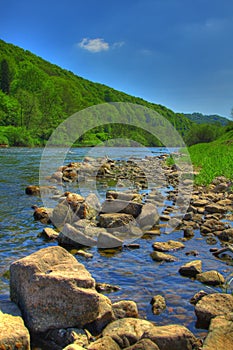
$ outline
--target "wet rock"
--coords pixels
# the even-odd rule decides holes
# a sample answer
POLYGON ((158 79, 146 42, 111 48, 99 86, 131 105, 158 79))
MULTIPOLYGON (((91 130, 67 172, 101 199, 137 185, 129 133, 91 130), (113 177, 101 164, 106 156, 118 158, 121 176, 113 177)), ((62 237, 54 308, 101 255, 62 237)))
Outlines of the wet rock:
POLYGON ((215 286, 223 284, 225 281, 224 277, 218 272, 214 270, 210 270, 212 271, 207 271, 199 274, 196 276, 197 280, 205 284, 215 286))
POLYGON ((197 250, 192 250, 184 253, 186 254, 184 255, 190 256, 191 255, 196 256, 200 255, 199 254, 197 250))
POLYGON ((202 290, 198 292, 190 299, 190 303, 194 305, 196 305, 199 300, 201 300, 202 297, 206 295, 208 295, 208 293, 202 290))
POLYGON ((208 200, 204 199, 196 199, 198 200, 194 200, 192 203, 193 206, 196 207, 202 207, 206 206, 209 202, 208 200))
POLYGON ((76 251, 75 254, 76 255, 82 256, 83 257, 87 259, 89 259, 93 258, 93 254, 87 252, 83 250, 80 249, 76 251))
POLYGON ((120 290, 121 288, 118 286, 113 285, 105 283, 96 283, 96 290, 99 292, 108 292, 106 293, 116 292, 120 290))
POLYGON ((200 260, 195 260, 190 262, 189 262, 185 264, 180 267, 179 272, 182 276, 191 277, 196 277, 196 275, 201 273, 202 271, 202 261, 200 260))
POLYGON ((111 200, 112 199, 107 199, 103 204, 101 208, 101 213, 123 213, 132 215, 135 219, 141 212, 142 208, 142 204, 136 202, 130 201, 121 200, 117 199, 111 200))
POLYGON ((98 236, 97 243, 97 247, 101 249, 111 248, 115 248, 120 247, 123 245, 123 240, 122 240, 119 238, 110 233, 106 232, 101 232, 98 236))
POLYGON ((59 228, 63 227, 65 223, 72 223, 75 215, 73 211, 66 200, 63 200, 63 201, 57 204, 52 213, 52 217, 51 218, 53 225, 59 228))
POLYGON ((135 344, 131 346, 126 348, 125 350, 160 350, 156 344, 149 339, 142 339, 135 344))
POLYGON ((0 310, 0 349, 15 350, 15 349, 22 350, 30 350, 30 336, 28 331, 24 324, 24 323, 22 318, 18 316, 13 316, 8 314, 2 313, 0 310))
POLYGON ((96 244, 96 240, 90 237, 89 237, 79 230, 77 229, 73 226, 67 223, 68 224, 65 224, 61 232, 59 233, 58 240, 61 245, 66 245, 77 246, 79 247, 80 245, 87 246, 95 246, 96 244))
POLYGON ((52 209, 50 208, 41 207, 33 206, 34 211, 33 216, 36 221, 39 221, 44 224, 48 224, 51 223, 51 219, 50 218, 52 215, 52 209))
POLYGON ((106 228, 116 228, 128 225, 129 223, 133 222, 134 219, 132 215, 128 214, 120 213, 107 213, 105 214, 100 214, 99 219, 100 226, 106 228))
POLYGON ((41 249, 37 252, 32 254, 13 263, 10 268, 10 288, 11 298, 20 308, 22 312, 24 320, 29 329, 34 332, 44 332, 52 328, 64 328, 75 327, 82 328, 86 323, 94 321, 99 315, 100 304, 103 303, 103 296, 95 291, 95 282, 89 273, 82 264, 78 263, 74 257, 64 249, 58 246, 41 249))
POLYGON ((159 219, 160 219, 157 209, 153 204, 147 203, 142 207, 142 208, 141 212, 137 219, 137 222, 140 228, 144 231, 148 230, 152 228, 159 223, 159 219))
POLYGON ((168 251, 172 251, 180 249, 185 247, 183 243, 177 241, 171 240, 170 240, 166 242, 156 242, 152 245, 154 250, 164 252, 168 251))
POLYGON ((150 255, 153 260, 159 262, 163 261, 168 262, 173 262, 177 260, 178 259, 173 256, 169 254, 162 253, 162 252, 155 251, 150 254, 150 255))
POLYGON ((59 234, 58 232, 51 228, 47 227, 45 228, 44 228, 41 235, 50 240, 53 240, 58 238, 59 234))
POLYGON ((62 349, 65 350, 83 350, 87 349, 79 345, 74 343, 75 344, 71 344, 67 346, 64 348, 62 349))
POLYGON ((197 348, 198 342, 197 338, 185 327, 180 325, 168 325, 166 326, 154 326, 144 332, 143 338, 147 338, 153 341, 158 346, 160 350, 175 350, 179 349, 186 350, 191 350, 197 348))
POLYGON ((52 329, 46 332, 42 333, 38 333, 35 335, 33 335, 33 343, 40 345, 43 349, 46 348, 59 350, 70 344, 73 344, 78 345, 82 347, 86 347, 87 346, 89 342, 85 331, 81 329, 74 328, 70 328, 64 329, 60 328, 62 329, 52 329))
POLYGON ((87 348, 89 350, 108 350, 106 349, 113 350, 120 350, 120 348, 118 344, 109 336, 105 336, 101 338, 90 344, 87 348))
POLYGON ((222 316, 218 316, 212 319, 210 324, 209 331, 206 338, 205 338, 202 349, 205 350, 211 350, 215 349, 222 350, 231 349, 233 344, 233 314, 229 314, 229 315, 222 316))
POLYGON ((233 243, 233 228, 228 228, 230 229, 227 229, 221 232, 218 236, 219 239, 223 241, 233 243))
POLYGON ((112 304, 112 306, 115 318, 117 319, 128 318, 126 317, 138 318, 138 310, 137 305, 134 301, 128 300, 121 300, 120 302, 116 302, 112 304))
POLYGON ((197 303, 195 307, 195 311, 197 318, 197 327, 200 328, 208 329, 210 324, 211 319, 217 316, 225 315, 229 313, 233 312, 233 296, 229 294, 219 293, 213 293, 202 297, 197 303))
POLYGON ((192 238, 194 235, 194 231, 192 227, 185 227, 184 230, 184 238, 192 238))
POLYGON ((150 303, 151 303, 152 307, 152 310, 153 314, 158 315, 163 311, 166 309, 166 302, 164 297, 160 295, 157 295, 153 297, 150 303))

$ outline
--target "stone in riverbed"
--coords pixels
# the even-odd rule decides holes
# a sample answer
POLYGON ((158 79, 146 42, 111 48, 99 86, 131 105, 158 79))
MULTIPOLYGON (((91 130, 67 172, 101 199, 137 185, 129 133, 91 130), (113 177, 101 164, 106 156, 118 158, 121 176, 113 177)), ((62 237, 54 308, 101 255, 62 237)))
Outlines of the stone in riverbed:
POLYGON ((205 350, 211 350, 215 349, 220 350, 224 350, 231 349, 233 344, 233 313, 223 316, 218 316, 212 319, 210 324, 209 331, 206 338, 205 338, 202 349, 205 350))
POLYGON ((128 201, 132 201, 136 202, 141 203, 142 199, 142 195, 138 193, 128 192, 123 192, 113 191, 109 190, 108 192, 107 190, 106 197, 108 199, 116 199, 128 201))
POLYGON ((41 235, 50 240, 57 239, 59 235, 59 233, 53 229, 49 227, 45 227, 47 228, 44 228, 41 234, 41 235))
POLYGON ((153 297, 150 303, 151 303, 152 307, 152 310, 153 314, 158 315, 164 310, 166 309, 166 302, 164 297, 160 295, 157 295, 153 297))
POLYGON ((205 210, 209 213, 222 213, 222 214, 226 212, 227 210, 227 208, 223 206, 213 203, 214 204, 210 204, 206 206, 205 205, 205 210))
POLYGON ((195 306, 195 311, 197 318, 197 327, 200 328, 208 329, 210 324, 211 319, 212 319, 217 316, 224 315, 228 314, 233 312, 233 296, 229 294, 219 293, 212 293, 214 294, 209 294, 204 296, 199 300, 195 306))
POLYGON ((137 305, 134 301, 128 300, 121 300, 121 301, 113 303, 112 306, 115 318, 118 319, 130 317, 134 318, 138 318, 138 310, 137 305))
POLYGON ((140 214, 143 206, 139 203, 131 201, 127 201, 118 199, 110 200, 112 199, 107 199, 102 205, 101 209, 101 213, 123 213, 132 215, 135 219, 140 214))
POLYGON ((30 336, 28 331, 24 324, 23 320, 22 318, 18 316, 13 316, 8 314, 2 313, 0 310, 0 349, 15 350, 15 349, 22 350, 29 350, 30 348, 30 336))
POLYGON ((125 350, 160 350, 156 344, 149 339, 142 339, 133 345, 129 347, 125 348, 125 350))
POLYGON ((173 262, 177 260, 175 257, 169 254, 164 253, 156 251, 155 251, 150 254, 151 258, 155 261, 161 262, 162 261, 169 262, 173 262))
POLYGON ((142 208, 140 215, 137 218, 137 222, 140 228, 144 231, 149 230, 159 223, 160 216, 159 216, 157 208, 156 209, 155 205, 148 203, 146 203, 142 208))
POLYGON ((123 226, 127 226, 129 224, 134 221, 134 219, 132 215, 123 213, 106 213, 104 214, 100 214, 99 219, 100 226, 104 228, 118 228, 123 226))
POLYGON ((215 286, 219 285, 224 284, 225 280, 223 276, 218 272, 214 270, 210 270, 212 271, 208 271, 201 273, 197 274, 196 276, 197 280, 205 284, 215 286))
POLYGON ((95 246, 96 244, 96 240, 91 237, 89 237, 82 232, 71 225, 67 223, 67 224, 64 225, 62 232, 59 233, 58 240, 61 245, 66 245, 77 246, 79 247, 80 245, 87 246, 95 246))
POLYGON ((32 206, 33 210, 34 208, 34 211, 33 215, 35 220, 38 221, 43 222, 41 223, 47 224, 51 223, 52 210, 51 208, 47 208, 43 207, 32 206))
POLYGON ((202 261, 200 260, 195 260, 190 262, 189 262, 185 264, 180 267, 179 272, 182 276, 191 277, 196 277, 196 275, 201 273, 202 271, 202 261))
POLYGON ((123 240, 119 239, 121 238, 116 237, 112 234, 107 232, 101 232, 98 236, 97 243, 97 247, 101 249, 114 248, 121 247, 123 244, 123 240))
POLYGON ((90 350, 120 350, 120 348, 118 344, 109 336, 105 336, 101 338, 90 344, 87 349, 90 350))
POLYGON ((94 280, 82 264, 78 263, 74 257, 64 249, 58 246, 41 249, 37 252, 32 254, 13 263, 10 268, 10 287, 11 299, 20 307, 25 322, 28 328, 33 332, 44 332, 50 329, 75 327, 80 328, 98 318, 100 311, 100 304, 103 303, 103 296, 96 292, 94 280))
POLYGON ((156 242, 152 245, 154 250, 163 252, 177 250, 185 247, 183 243, 171 240, 170 240, 166 242, 156 242))

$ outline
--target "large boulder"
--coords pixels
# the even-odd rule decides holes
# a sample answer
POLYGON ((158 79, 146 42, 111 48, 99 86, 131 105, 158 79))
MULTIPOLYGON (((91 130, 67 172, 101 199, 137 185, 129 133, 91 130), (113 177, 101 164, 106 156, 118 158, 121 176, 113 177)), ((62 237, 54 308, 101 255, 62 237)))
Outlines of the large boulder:
POLYGON ((222 350, 231 349, 233 345, 233 315, 231 312, 231 314, 224 316, 219 316, 212 319, 210 325, 209 331, 206 338, 205 337, 204 343, 202 349, 205 350, 214 350, 212 349, 222 350))
POLYGON ((120 350, 120 348, 118 344, 109 336, 105 336, 101 338, 90 344, 87 349, 90 350, 120 350))
POLYGON ((131 346, 126 348, 125 350, 160 350, 158 346, 153 342, 149 339, 142 339, 138 341, 138 342, 131 346))
POLYGON ((0 349, 15 350, 15 349, 22 350, 30 350, 30 336, 28 331, 24 324, 24 323, 22 318, 18 316, 13 316, 8 314, 2 313, 0 310, 0 349))
POLYGON ((13 263, 10 267, 10 289, 11 299, 20 307, 25 322, 28 328, 34 332, 44 332, 50 329, 66 328, 73 327, 81 328, 86 324, 91 322, 98 318, 104 297, 95 291, 95 281, 82 264, 78 263, 76 259, 62 247, 56 246, 42 249, 37 252, 32 254, 13 263))
POLYGON ((87 246, 95 246, 96 244, 96 240, 91 237, 88 236, 84 233, 68 223, 66 223, 63 228, 61 232, 59 233, 58 240, 61 245, 66 245, 77 246, 79 247, 80 245, 87 246))
POLYGON ((159 223, 160 217, 157 209, 156 206, 150 203, 146 203, 142 208, 141 212, 137 219, 139 226, 143 231, 148 230, 152 228, 157 224, 159 223))
POLYGON ((199 300, 195 306, 195 311, 197 318, 197 326, 200 328, 208 329, 211 319, 217 316, 224 315, 233 312, 233 296, 229 294, 219 293, 212 293, 214 294, 209 294, 204 296, 199 300))
POLYGON ((134 222, 134 219, 132 215, 123 213, 103 213, 105 214, 100 214, 99 219, 100 228, 101 227, 113 229, 117 229, 127 227, 129 224, 134 222))
POLYGON ((117 199, 110 200, 112 199, 107 199, 102 205, 101 212, 104 213, 122 213, 129 214, 136 218, 137 217, 138 217, 141 212, 143 206, 142 205, 142 204, 136 202, 117 199))
POLYGON ((176 350, 180 349, 185 350, 191 350, 197 348, 198 342, 197 338, 193 334, 193 333, 183 326, 179 325, 169 325, 165 326, 155 326, 144 332, 143 338, 148 338, 158 345, 160 350, 176 350))

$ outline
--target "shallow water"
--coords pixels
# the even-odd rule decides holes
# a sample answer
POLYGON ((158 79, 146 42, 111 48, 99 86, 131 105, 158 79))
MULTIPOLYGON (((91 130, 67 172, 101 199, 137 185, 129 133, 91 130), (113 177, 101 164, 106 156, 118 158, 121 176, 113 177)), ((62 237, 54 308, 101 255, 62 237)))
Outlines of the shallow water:
MULTIPOLYGON (((137 302, 141 317, 153 321, 158 325, 163 325, 171 323, 177 323, 187 326, 191 331, 200 336, 204 335, 205 331, 196 329, 194 308, 189 302, 191 297, 200 290, 211 290, 197 281, 180 276, 178 272, 180 265, 192 260, 201 259, 203 263, 203 271, 215 269, 227 277, 233 268, 215 257, 209 252, 210 246, 206 244, 206 239, 196 230, 194 238, 185 242, 185 249, 172 253, 179 260, 173 263, 157 263, 151 259, 150 254, 153 250, 151 245, 155 241, 165 241, 169 239, 179 239, 183 237, 183 233, 179 230, 171 233, 168 238, 165 234, 147 239, 139 239, 135 242, 140 244, 140 249, 132 249, 124 248, 111 254, 107 254, 94 247, 85 249, 94 254, 93 258, 88 260, 77 255, 78 261, 82 262, 92 274, 97 282, 104 282, 120 286, 120 291, 108 295, 113 302, 124 299, 130 299, 137 302), (161 294, 166 298, 167 308, 161 315, 152 315, 150 300, 155 294, 161 294), (186 256, 185 252, 196 249, 199 253, 198 257, 186 256)), ((14 261, 47 246, 56 245, 55 241, 50 243, 39 237, 44 225, 33 220, 31 205, 35 204, 39 206, 44 205, 38 197, 32 197, 25 194, 26 185, 39 183, 39 167, 42 149, 14 148, 0 149, 1 170, 0 175, 0 191, 1 195, 0 214, 0 298, 5 299, 9 297, 9 266, 14 261)), ((128 159, 129 157, 144 158, 146 154, 154 156, 168 151, 160 148, 143 149, 139 148, 119 148, 107 150, 107 156, 114 159, 128 159)), ((84 148, 70 150, 64 162, 79 161, 86 155, 90 155, 90 149, 84 148)), ((56 155, 55 150, 51 150, 51 161, 56 155)), ((103 196, 106 189, 101 188, 100 191, 103 196)), ((219 242, 213 246, 220 248, 219 242)), ((56 150, 57 153, 63 150, 56 150)))

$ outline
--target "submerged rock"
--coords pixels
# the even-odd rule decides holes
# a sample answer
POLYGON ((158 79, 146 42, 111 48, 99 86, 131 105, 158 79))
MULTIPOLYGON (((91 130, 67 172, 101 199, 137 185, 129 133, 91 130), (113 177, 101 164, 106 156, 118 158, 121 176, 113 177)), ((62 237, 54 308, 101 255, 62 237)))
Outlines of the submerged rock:
POLYGON ((150 254, 151 258, 155 261, 161 262, 162 261, 169 262, 173 262, 177 260, 178 259, 173 256, 169 254, 162 253, 162 252, 155 251, 150 254))

